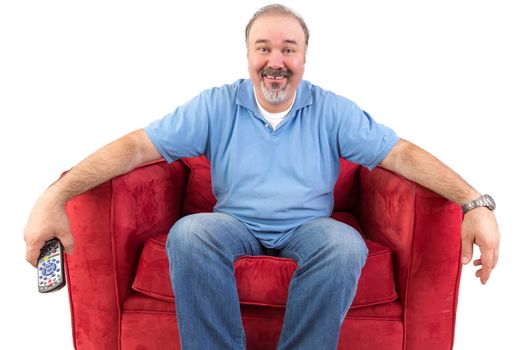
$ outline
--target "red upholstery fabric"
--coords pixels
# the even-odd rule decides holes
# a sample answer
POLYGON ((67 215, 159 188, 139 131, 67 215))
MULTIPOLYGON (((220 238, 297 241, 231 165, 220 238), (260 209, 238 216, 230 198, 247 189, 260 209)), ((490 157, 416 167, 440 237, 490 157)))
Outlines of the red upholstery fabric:
POLYGON ((130 287, 141 248, 149 230, 155 235, 155 228, 165 233, 169 225, 179 217, 187 173, 181 163, 170 165, 164 162, 152 162, 141 167, 128 174, 114 179, 69 201, 66 208, 75 242, 74 254, 65 256, 66 264, 66 276, 70 302, 74 345, 78 349, 117 349, 120 336, 120 307, 125 299, 132 291, 130 287), (137 223, 149 222, 151 226, 138 227, 137 223), (151 202, 155 199, 159 200, 156 205, 151 202))
POLYGON ((216 199, 213 194, 209 161, 203 156, 190 158, 185 158, 181 161, 188 167, 189 174, 188 182, 186 188, 185 197, 183 205, 183 216, 203 212, 212 212, 213 208, 216 203, 216 199))
MULTIPOLYGON (((240 302, 244 304, 278 307, 284 307, 288 296, 288 285, 297 266, 295 260, 268 256, 252 257, 246 256, 237 260, 235 264, 235 273, 240 302)), ((393 275, 391 251, 372 241, 366 240, 369 251, 369 256, 362 271, 357 292, 352 307, 361 307, 394 301, 397 297, 393 275)), ((166 234, 150 239, 145 245, 132 288, 145 295, 162 300, 173 302, 174 298, 169 278, 168 262, 165 252, 166 234)))
POLYGON ((72 324, 73 338, 76 349, 115 349, 119 335, 119 318, 118 305, 115 281, 115 270, 113 265, 110 229, 111 215, 111 202, 112 188, 109 182, 79 196, 68 203, 67 208, 68 213, 82 213, 82 215, 69 215, 70 225, 74 233, 82 232, 74 235, 75 243, 74 256, 65 254, 66 266, 66 279, 69 293, 72 324), (85 288, 89 288, 91 293, 86 293, 85 288))
MULTIPOLYGON (((133 295, 125 302, 122 323, 122 349, 179 349, 177 324, 176 315, 172 312, 175 304, 150 299, 142 295, 133 295)), ((382 306, 358 309, 361 313, 356 315, 352 310, 344 321, 341 331, 338 349, 382 349, 386 350, 403 349, 403 326, 401 305, 397 303, 389 303, 382 306), (369 336, 373 332, 374 336, 369 336)), ((246 337, 247 349, 254 350, 258 349, 262 350, 275 349, 277 344, 284 316, 284 308, 266 308, 243 305, 241 308, 244 327, 247 331, 246 337)))
MULTIPOLYGON (((179 349, 174 305, 167 276, 162 281, 161 272, 167 268, 160 237, 165 236, 172 224, 185 213, 211 210, 211 183, 200 183, 195 168, 178 161, 172 164, 160 161, 151 163, 106 183, 70 201, 66 207, 75 241, 75 254, 66 257, 67 280, 69 292, 74 346, 79 349, 179 349), (149 278, 143 277, 144 269, 149 270, 149 278)), ((370 257, 363 271, 355 301, 342 326, 339 349, 451 349, 453 342, 455 315, 460 274, 461 216, 460 208, 431 192, 381 168, 370 171, 342 161, 342 169, 335 195, 338 210, 333 217, 356 227, 367 240, 370 250, 370 257), (380 301, 386 286, 397 293, 397 299, 380 301), (375 263, 375 251, 382 252, 384 261, 375 263), (346 194, 340 195, 348 186, 352 187, 346 194)), ((249 349, 272 349, 278 339, 284 310, 282 304, 286 294, 286 283, 272 278, 289 278, 293 262, 262 258, 243 258, 237 263, 245 266, 237 269, 242 312, 249 349), (269 279, 261 278, 261 271, 273 271, 269 279)))
POLYGON ((462 263, 460 263, 461 241, 460 237, 462 217, 459 207, 434 193, 405 179, 397 177, 382 168, 372 172, 361 170, 360 174, 361 184, 360 188, 362 201, 360 205, 361 223, 369 238, 393 249, 397 258, 395 262, 397 266, 397 286, 400 297, 405 307, 406 347, 411 348, 451 348, 453 344, 455 315, 462 263), (390 215, 384 215, 384 208, 388 209, 390 215), (445 324, 445 320, 453 321, 445 324))

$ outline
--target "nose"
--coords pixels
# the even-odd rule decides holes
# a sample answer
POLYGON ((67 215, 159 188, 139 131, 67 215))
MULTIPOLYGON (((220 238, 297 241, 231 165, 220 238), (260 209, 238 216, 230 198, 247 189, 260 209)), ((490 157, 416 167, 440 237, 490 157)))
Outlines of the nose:
POLYGON ((267 66, 270 68, 275 69, 284 68, 284 64, 283 55, 281 51, 279 50, 272 50, 269 55, 268 58, 267 66))

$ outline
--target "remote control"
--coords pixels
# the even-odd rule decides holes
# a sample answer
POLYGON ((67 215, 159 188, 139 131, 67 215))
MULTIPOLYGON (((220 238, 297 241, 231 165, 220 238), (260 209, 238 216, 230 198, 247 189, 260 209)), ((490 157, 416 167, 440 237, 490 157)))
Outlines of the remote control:
POLYGON ((41 250, 37 265, 38 279, 38 292, 43 293, 53 292, 60 289, 65 285, 64 270, 64 264, 63 247, 61 243, 57 238, 53 238, 45 243, 41 250))

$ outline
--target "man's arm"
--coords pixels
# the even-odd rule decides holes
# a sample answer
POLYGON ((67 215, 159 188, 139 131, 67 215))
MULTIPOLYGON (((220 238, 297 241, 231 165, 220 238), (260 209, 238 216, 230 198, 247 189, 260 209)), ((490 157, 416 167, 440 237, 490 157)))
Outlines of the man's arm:
MULTIPOLYGON (((461 206, 470 201, 480 197, 480 193, 472 187, 456 173, 432 155, 406 140, 401 139, 379 165, 425 187, 437 193, 461 206)), ((471 261, 473 253, 473 244, 478 245, 481 253, 480 259, 475 260, 473 264, 482 267, 476 273, 476 277, 480 277, 481 283, 485 284, 489 278, 492 270, 496 266, 498 258, 500 235, 494 213, 485 207, 480 207, 470 211, 465 214, 462 226, 462 245, 463 265, 471 261)))
POLYGON ((55 237, 59 238, 64 246, 66 252, 71 252, 73 248, 73 239, 64 207, 68 200, 116 176, 129 172, 140 164, 160 158, 161 156, 149 139, 144 130, 140 129, 124 136, 100 149, 82 161, 46 190, 35 203, 24 230, 24 238, 26 242, 26 260, 35 266, 41 249, 45 241, 55 237))

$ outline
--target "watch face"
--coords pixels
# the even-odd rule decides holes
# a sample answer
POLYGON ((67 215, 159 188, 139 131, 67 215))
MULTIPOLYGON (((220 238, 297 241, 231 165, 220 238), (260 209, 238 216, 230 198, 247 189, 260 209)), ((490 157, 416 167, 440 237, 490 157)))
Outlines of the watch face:
POLYGON ((496 206, 494 199, 489 195, 484 195, 483 198, 486 204, 489 209, 494 210, 496 206))

